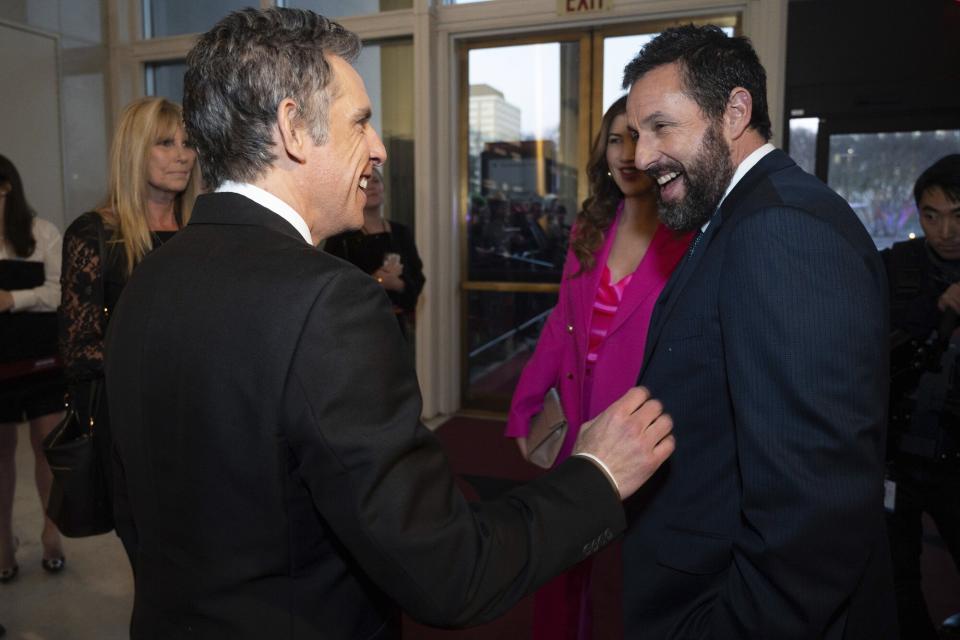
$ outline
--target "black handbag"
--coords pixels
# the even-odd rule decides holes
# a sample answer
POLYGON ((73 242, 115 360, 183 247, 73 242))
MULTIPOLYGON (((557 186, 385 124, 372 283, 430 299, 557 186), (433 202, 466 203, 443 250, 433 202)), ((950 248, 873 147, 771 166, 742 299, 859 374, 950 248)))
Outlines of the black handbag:
POLYGON ((101 452, 96 441, 96 418, 102 395, 102 380, 94 380, 90 385, 87 419, 83 417, 77 409, 76 402, 72 399, 63 419, 43 441, 43 450, 54 477, 46 513, 66 537, 84 537, 110 532, 114 527, 112 497, 106 470, 110 468, 101 458, 101 452))
MULTIPOLYGON (((103 379, 95 379, 88 383, 86 396, 87 412, 83 416, 78 409, 82 394, 73 393, 63 419, 43 441, 42 446, 53 475, 53 481, 46 513, 66 537, 84 537, 110 532, 114 527, 111 481, 107 476, 111 468, 109 460, 102 460, 103 451, 110 449, 97 441, 96 429, 103 393, 103 379)), ((108 259, 105 243, 103 222, 97 214, 94 219, 96 226, 99 254, 101 258, 101 272, 95 283, 100 301, 104 299, 104 276, 108 259)), ((109 312, 104 306, 104 323, 108 320, 109 312)))

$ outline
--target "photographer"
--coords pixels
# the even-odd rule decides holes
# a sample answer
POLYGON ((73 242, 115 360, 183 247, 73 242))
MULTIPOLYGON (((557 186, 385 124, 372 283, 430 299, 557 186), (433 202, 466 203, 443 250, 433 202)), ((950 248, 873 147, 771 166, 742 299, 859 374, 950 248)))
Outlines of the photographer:
POLYGON ((960 337, 956 332, 960 310, 960 153, 945 156, 922 173, 915 184, 914 193, 924 237, 897 244, 882 253, 890 285, 892 345, 891 405, 888 453, 889 475, 886 500, 901 637, 913 639, 937 638, 921 589, 922 513, 929 513, 960 570, 960 383, 956 382, 960 337))

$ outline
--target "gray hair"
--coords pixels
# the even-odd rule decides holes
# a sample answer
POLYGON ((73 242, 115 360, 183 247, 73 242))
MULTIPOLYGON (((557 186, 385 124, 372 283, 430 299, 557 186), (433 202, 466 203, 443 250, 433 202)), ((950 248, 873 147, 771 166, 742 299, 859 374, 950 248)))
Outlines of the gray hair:
POLYGON ((277 157, 271 152, 278 105, 287 97, 297 103, 300 117, 307 126, 316 144, 325 144, 327 136, 328 113, 334 74, 324 55, 337 55, 351 64, 360 52, 361 45, 358 36, 335 22, 307 10, 276 8, 261 10, 249 8, 229 14, 201 37, 187 56, 187 69, 184 80, 184 117, 186 130, 197 151, 206 188, 214 189, 227 180, 251 182, 263 174, 277 157))

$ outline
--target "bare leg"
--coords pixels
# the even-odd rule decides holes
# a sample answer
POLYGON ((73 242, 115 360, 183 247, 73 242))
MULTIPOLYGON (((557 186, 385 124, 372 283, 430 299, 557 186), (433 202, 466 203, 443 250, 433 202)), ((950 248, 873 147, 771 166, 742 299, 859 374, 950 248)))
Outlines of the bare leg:
POLYGON ((42 441, 56 426, 64 415, 63 411, 38 417, 30 421, 31 442, 35 458, 35 480, 44 513, 44 523, 41 539, 43 547, 43 558, 47 560, 61 558, 63 554, 60 534, 56 526, 46 515, 46 509, 49 499, 53 477, 47 461, 42 449, 42 441))
POLYGON ((14 540, 12 528, 12 513, 16 478, 15 459, 15 454, 17 446, 17 423, 0 423, 0 570, 12 568, 15 564, 14 550, 14 540))

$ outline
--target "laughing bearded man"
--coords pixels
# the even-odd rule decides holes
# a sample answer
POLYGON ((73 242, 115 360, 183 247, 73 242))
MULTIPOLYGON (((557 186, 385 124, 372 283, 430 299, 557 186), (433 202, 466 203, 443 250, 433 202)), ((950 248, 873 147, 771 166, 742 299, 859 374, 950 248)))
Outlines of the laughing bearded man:
POLYGON ((626 638, 877 639, 896 637, 895 611, 882 507, 888 321, 884 268, 866 231, 846 202, 772 146, 763 67, 747 39, 728 37, 716 26, 671 28, 649 43, 625 69, 628 122, 637 141, 635 164, 658 182, 661 220, 677 230, 700 230, 685 259, 663 291, 653 316, 638 384, 647 386, 673 416, 678 440, 675 454, 630 502, 631 523, 624 545, 624 609, 626 638))

